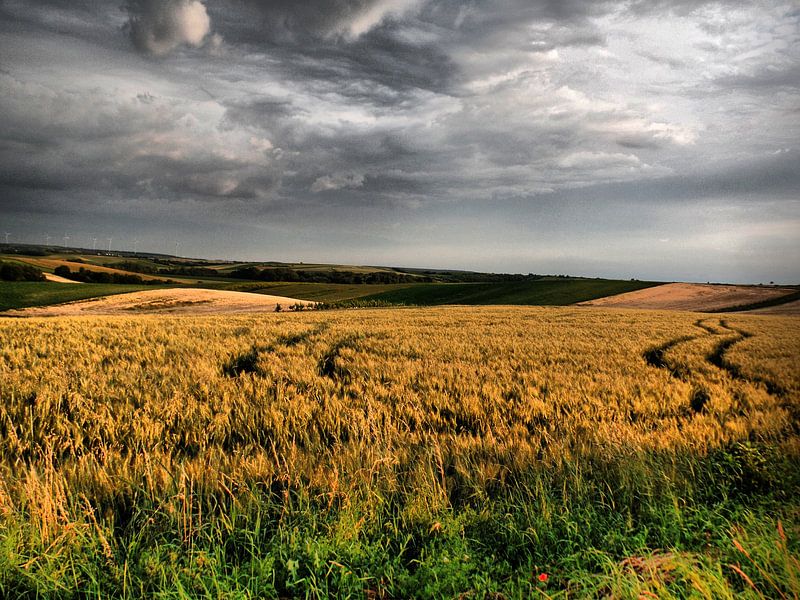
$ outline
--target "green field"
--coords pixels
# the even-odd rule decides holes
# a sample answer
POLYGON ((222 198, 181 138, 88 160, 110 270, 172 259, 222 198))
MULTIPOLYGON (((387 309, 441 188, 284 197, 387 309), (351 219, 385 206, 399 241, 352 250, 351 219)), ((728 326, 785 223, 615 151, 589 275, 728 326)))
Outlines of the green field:
POLYGON ((474 305, 565 305, 654 286, 660 284, 651 282, 592 279, 575 279, 550 278, 530 281, 485 283, 365 284, 298 283, 292 282, 260 283, 256 282, 226 283, 205 287, 291 297, 306 300, 331 303, 357 300, 402 305, 417 305, 421 306, 457 304, 474 305))
POLYGON ((329 303, 357 299, 377 293, 390 293, 414 286, 419 284, 341 284, 319 283, 281 282, 270 283, 248 282, 203 286, 218 289, 282 296, 306 300, 329 303))
MULTIPOLYGON (((218 276, 205 273, 196 276, 162 271, 158 276, 168 277, 177 284, 213 289, 251 292, 328 303, 349 303, 376 305, 414 305, 421 306, 459 304, 472 305, 565 305, 659 285, 653 282, 557 277, 526 277, 462 271, 430 270, 399 270, 386 267, 291 263, 250 263, 210 261, 165 257, 158 259, 118 254, 61 252, 50 254, 7 253, 2 255, 5 260, 35 265, 42 270, 52 272, 54 264, 68 261, 85 263, 90 270, 92 266, 115 267, 127 261, 152 272, 163 269, 200 267, 213 270, 218 276), (347 272, 363 274, 385 272, 432 277, 436 283, 344 283, 301 281, 256 281, 231 277, 231 271, 250 265, 257 265, 262 268, 296 269, 300 272, 347 272)), ((57 303, 141 289, 116 285, 59 286, 48 282, 24 285, 0 285, 0 310, 57 303)))
POLYGON ((420 284, 364 296, 363 299, 389 303, 425 306, 430 305, 462 304, 469 305, 566 305, 659 285, 652 282, 592 279, 545 278, 531 281, 513 282, 448 284, 420 284))
POLYGON ((0 282, 0 311, 18 308, 56 304, 108 295, 151 289, 155 289, 157 286, 122 285, 108 284, 77 284, 46 282, 0 282))
MULTIPOLYGON (((521 282, 450 284, 350 284, 283 282, 269 283, 222 280, 211 282, 195 283, 196 287, 267 294, 327 303, 346 302, 351 300, 403 305, 441 305, 450 304, 483 305, 565 305, 658 285, 648 282, 584 279, 559 279, 555 278, 521 282)), ((138 286, 103 284, 63 284, 47 282, 0 283, 0 310, 61 303, 106 295, 164 287, 157 285, 138 286)))

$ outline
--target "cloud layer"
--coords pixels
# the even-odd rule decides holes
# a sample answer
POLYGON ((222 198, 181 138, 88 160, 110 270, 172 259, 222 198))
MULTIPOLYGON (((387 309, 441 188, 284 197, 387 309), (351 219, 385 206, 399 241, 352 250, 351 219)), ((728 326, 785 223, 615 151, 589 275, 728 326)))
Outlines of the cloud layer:
POLYGON ((6 226, 36 241, 47 231, 70 228, 74 240, 106 229, 118 239, 160 240, 180 236, 186 253, 404 264, 647 277, 711 279, 800 279, 800 169, 800 70, 800 10, 779 2, 621 2, 502 0, 492 5, 452 0, 219 0, 132 0, 121 8, 85 0, 4 0, 0 10, 0 206, 6 226))

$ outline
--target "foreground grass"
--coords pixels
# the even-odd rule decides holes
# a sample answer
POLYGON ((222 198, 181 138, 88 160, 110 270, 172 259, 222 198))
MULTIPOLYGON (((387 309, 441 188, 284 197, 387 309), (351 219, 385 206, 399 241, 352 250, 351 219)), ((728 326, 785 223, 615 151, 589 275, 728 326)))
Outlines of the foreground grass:
POLYGON ((312 598, 791 597, 798 593, 800 525, 800 447, 798 423, 800 320, 732 315, 698 320, 693 315, 568 309, 442 308, 195 318, 93 318, 0 322, 0 566, 0 597, 312 598))
POLYGON ((92 298, 101 296, 152 289, 167 286, 146 285, 148 286, 105 284, 74 284, 50 282, 0 282, 0 311, 35 306, 42 306, 92 298))
POLYGON ((440 284, 419 284, 398 289, 367 295, 364 299, 395 304, 402 304, 423 306, 455 304, 478 305, 566 305, 660 285, 651 282, 592 279, 540 279, 529 281, 494 283, 440 284))

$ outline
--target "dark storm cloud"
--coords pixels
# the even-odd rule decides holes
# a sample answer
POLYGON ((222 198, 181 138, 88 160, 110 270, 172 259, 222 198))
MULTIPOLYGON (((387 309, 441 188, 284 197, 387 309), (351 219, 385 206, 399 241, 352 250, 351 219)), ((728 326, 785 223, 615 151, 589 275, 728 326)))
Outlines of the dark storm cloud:
POLYGON ((206 138, 197 137, 202 125, 195 116, 184 112, 184 108, 148 94, 120 98, 96 93, 84 95, 72 90, 56 93, 42 85, 27 85, 6 74, 1 80, 8 93, 0 120, 0 155, 3 159, 0 169, 0 180, 8 187, 89 190, 106 193, 177 198, 188 193, 203 198, 256 198, 273 190, 281 178, 267 154, 268 146, 247 136, 206 127, 206 138), (50 120, 55 113, 59 119, 50 120))
MULTIPOLYGON (((258 27, 262 34, 269 39, 280 41, 290 41, 302 38, 335 36, 350 33, 359 33, 352 31, 354 24, 361 20, 375 24, 385 17, 395 15, 400 16, 417 2, 402 0, 389 1, 383 0, 308 0, 301 2, 290 0, 237 0, 259 16, 258 27)), ((235 8, 236 0, 232 4, 235 8)))
POLYGON ((48 32, 52 34, 71 36, 92 41, 98 44, 119 45, 119 28, 123 22, 124 15, 119 5, 99 0, 34 0, 30 1, 14 0, 4 0, 0 5, 0 31, 11 32, 48 32))
POLYGON ((283 78, 303 81, 324 91, 329 87, 335 87, 337 92, 356 101, 366 100, 378 104, 390 105, 408 99, 409 90, 417 88, 439 91, 447 90, 456 67, 440 45, 430 40, 405 37, 393 15, 399 14, 388 9, 380 10, 379 2, 347 3, 273 3, 235 2, 230 5, 243 8, 251 18, 243 20, 238 12, 212 10, 215 30, 230 44, 246 48, 257 56, 261 54, 271 70, 283 78), (378 18, 372 27, 356 35, 349 32, 345 25, 369 9, 377 9, 376 15, 385 14, 388 20, 378 18))
MULTIPOLYGON (((670 240, 678 236, 641 225, 668 205, 676 207, 669 228, 698 218, 695 207, 726 199, 734 214, 764 220, 756 229, 775 233, 774 251, 786 255, 787 239, 796 211, 800 83, 800 14, 776 2, 610 1, 318 0, 130 0, 119 4, 87 0, 5 0, 0 3, 0 207, 6 218, 30 225, 46 219, 48 203, 62 218, 147 221, 156 229, 185 220, 198 229, 256 230, 241 252, 254 252, 264 240, 314 239, 321 254, 347 259, 347 249, 400 263, 420 259, 425 247, 458 262, 459 248, 488 244, 461 257, 484 256, 507 243, 506 256, 547 257, 544 243, 580 248, 586 239, 604 249, 613 235, 637 244, 645 232, 670 240), (745 209, 752 202, 788 206, 780 223, 745 209), (529 237, 523 229, 539 222, 553 231, 529 237), (635 214, 613 216, 619 202, 629 203, 635 214), (442 238, 455 249, 449 255, 430 240, 442 238)), ((725 232, 692 240, 713 254, 721 234, 739 241, 746 225, 733 223, 725 232)))

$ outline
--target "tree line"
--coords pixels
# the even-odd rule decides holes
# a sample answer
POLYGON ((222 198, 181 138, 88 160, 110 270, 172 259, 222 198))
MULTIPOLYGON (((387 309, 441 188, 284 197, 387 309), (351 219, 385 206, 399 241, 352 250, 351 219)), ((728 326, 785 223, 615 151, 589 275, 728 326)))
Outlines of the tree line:
POLYGON ((170 283, 175 283, 171 280, 145 280, 139 275, 127 273, 117 273, 102 271, 94 271, 81 267, 76 271, 71 271, 69 267, 65 265, 61 265, 54 269, 54 274, 71 280, 85 283, 118 284, 148 285, 170 283))
POLYGON ((272 282, 298 282, 321 283, 356 284, 428 283, 435 281, 431 278, 426 276, 417 276, 388 271, 376 271, 367 273, 341 270, 319 271, 305 270, 282 267, 272 268, 260 268, 251 266, 236 269, 230 273, 230 277, 241 279, 272 282))
POLYGON ((0 280, 12 282, 25 281, 44 281, 45 277, 42 271, 30 265, 4 262, 0 262, 0 280))

